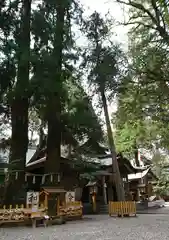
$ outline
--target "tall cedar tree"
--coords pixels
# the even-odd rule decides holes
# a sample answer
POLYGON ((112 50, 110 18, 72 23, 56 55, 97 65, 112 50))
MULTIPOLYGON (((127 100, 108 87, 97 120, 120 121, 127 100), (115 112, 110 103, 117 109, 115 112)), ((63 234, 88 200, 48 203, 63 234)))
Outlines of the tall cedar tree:
POLYGON ((90 47, 90 51, 87 51, 85 55, 85 63, 87 63, 91 70, 90 71, 88 78, 97 90, 97 93, 101 96, 102 106, 103 106, 106 123, 108 137, 109 145, 112 157, 112 165, 113 179, 115 184, 118 201, 123 201, 125 196, 124 195, 124 191, 121 178, 118 164, 116 156, 116 150, 114 142, 113 136, 108 110, 108 105, 106 97, 106 92, 109 91, 114 95, 117 87, 117 80, 119 72, 118 65, 118 61, 117 59, 120 52, 117 46, 106 46, 105 48, 103 42, 106 42, 109 32, 108 24, 103 20, 97 12, 96 12, 91 15, 90 19, 86 22, 85 29, 87 29, 87 37, 89 41, 90 47))
POLYGON ((18 43, 17 62, 17 75, 16 84, 14 89, 13 96, 11 104, 11 117, 12 127, 11 146, 9 163, 13 163, 17 161, 16 168, 18 169, 12 169, 19 172, 19 177, 18 175, 17 183, 11 180, 13 175, 9 175, 9 184, 6 193, 6 202, 10 204, 14 195, 18 193, 24 180, 24 173, 26 160, 26 156, 28 144, 28 119, 29 97, 29 78, 30 56, 30 26, 31 4, 31 0, 23 0, 22 2, 19 35, 17 45, 18 43))
MULTIPOLYGON (((61 136, 61 94, 60 96, 62 85, 62 68, 63 50, 64 26, 65 16, 68 4, 68 0, 58 0, 55 4, 57 20, 56 18, 56 28, 54 36, 54 40, 53 47, 54 47, 52 56, 53 62, 53 67, 49 81, 50 89, 49 94, 47 97, 47 118, 48 126, 47 147, 47 159, 45 163, 45 173, 58 173, 60 169, 60 158, 61 136)), ((58 181, 55 178, 54 181, 58 181)))

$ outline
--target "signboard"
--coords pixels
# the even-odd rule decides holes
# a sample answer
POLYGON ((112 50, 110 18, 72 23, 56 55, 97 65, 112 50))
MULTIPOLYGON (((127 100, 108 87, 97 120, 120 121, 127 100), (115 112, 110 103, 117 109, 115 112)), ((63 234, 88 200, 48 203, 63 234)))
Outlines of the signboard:
POLYGON ((31 191, 33 192, 27 192, 27 203, 26 201, 27 205, 39 205, 39 192, 35 192, 31 191))
POLYGON ((75 192, 67 192, 66 195, 66 202, 71 202, 75 201, 75 192))

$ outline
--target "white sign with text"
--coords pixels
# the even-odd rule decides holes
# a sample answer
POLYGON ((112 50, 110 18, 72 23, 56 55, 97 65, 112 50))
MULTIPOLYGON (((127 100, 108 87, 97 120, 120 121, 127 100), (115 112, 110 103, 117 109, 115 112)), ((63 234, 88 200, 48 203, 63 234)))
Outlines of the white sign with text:
POLYGON ((26 201, 27 205, 38 205, 39 203, 39 192, 35 192, 31 191, 32 192, 27 192, 27 203, 26 201))
POLYGON ((71 191, 70 191, 66 193, 66 202, 71 202, 75 201, 75 192, 71 191))

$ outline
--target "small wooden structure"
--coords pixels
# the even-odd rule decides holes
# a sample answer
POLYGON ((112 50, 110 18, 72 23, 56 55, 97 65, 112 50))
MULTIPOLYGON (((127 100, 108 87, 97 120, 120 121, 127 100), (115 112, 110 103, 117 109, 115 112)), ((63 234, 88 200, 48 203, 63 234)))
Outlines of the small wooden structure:
POLYGON ((66 202, 66 197, 65 199, 66 192, 67 191, 61 188, 48 187, 44 187, 41 191, 39 195, 39 200, 37 205, 29 204, 27 203, 25 207, 24 205, 18 206, 19 205, 13 206, 11 204, 8 210, 5 205, 4 207, 3 205, 3 209, 0 209, 0 225, 6 223, 31 223, 32 221, 32 226, 36 228, 37 222, 38 221, 43 222, 44 226, 46 226, 47 225, 49 220, 60 219, 63 217, 67 220, 69 219, 76 218, 81 218, 82 216, 82 206, 81 202, 75 201, 66 202))
POLYGON ((141 197, 144 198, 142 197, 148 198, 153 195, 153 186, 152 182, 155 180, 157 180, 157 178, 153 173, 151 170, 150 166, 149 168, 148 168, 141 172, 138 172, 134 174, 130 174, 128 175, 129 183, 129 189, 132 194, 132 200, 137 201, 139 201, 141 197))
POLYGON ((118 216, 122 217, 127 216, 132 216, 132 215, 136 216, 136 203, 132 201, 125 201, 123 202, 109 202, 109 216, 118 216))
POLYGON ((59 188, 50 187, 46 188, 44 187, 41 192, 40 195, 40 201, 41 205, 43 205, 46 210, 47 208, 47 215, 49 215, 49 217, 64 217, 67 219, 77 217, 81 218, 82 216, 82 205, 80 201, 74 201, 66 202, 66 198, 65 198, 67 191, 63 189, 59 188))
POLYGON ((44 205, 45 209, 47 209, 47 213, 49 217, 54 217, 59 216, 59 209, 60 205, 65 203, 65 198, 66 190, 62 189, 63 188, 49 187, 45 187, 41 190, 40 195, 39 203, 44 205))

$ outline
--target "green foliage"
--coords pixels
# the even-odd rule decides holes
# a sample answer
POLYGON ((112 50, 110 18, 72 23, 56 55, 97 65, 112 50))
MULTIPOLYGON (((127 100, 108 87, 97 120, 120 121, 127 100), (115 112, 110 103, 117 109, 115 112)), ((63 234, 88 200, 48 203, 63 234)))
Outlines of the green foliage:
POLYGON ((66 88, 70 90, 68 90, 68 100, 65 106, 65 110, 63 114, 63 120, 64 118, 66 122, 67 120, 67 126, 65 121, 65 124, 68 128, 73 134, 73 135, 77 137, 77 139, 82 140, 87 137, 90 138, 94 139, 97 141, 102 141, 103 137, 103 134, 100 121, 99 120, 93 109, 91 101, 87 95, 82 87, 75 81, 70 81, 70 78, 68 83, 67 81, 67 83, 66 88))
POLYGON ((163 0, 151 0, 153 1, 148 0, 144 1, 138 0, 129 1, 131 0, 116 0, 117 2, 125 5, 128 6, 129 10, 128 14, 129 16, 129 20, 124 24, 128 25, 126 24, 133 26, 129 34, 131 35, 131 40, 139 47, 141 42, 141 45, 145 47, 150 44, 155 42, 158 44, 159 42, 163 44, 169 44, 168 23, 168 9, 169 5, 167 1, 163 0))
POLYGON ((166 157, 161 155, 158 151, 154 156, 152 160, 153 164, 153 169, 155 173, 158 178, 156 185, 154 189, 155 192, 160 195, 168 195, 169 191, 169 182, 168 165, 168 161, 166 157))
MULTIPOLYGON (((63 44, 64 48, 63 53, 61 81, 61 85, 57 85, 58 81, 54 81, 54 86, 50 86, 49 80, 53 66, 53 58, 52 53, 54 37, 56 18, 53 14, 56 10, 54 6, 50 6, 53 10, 49 12, 48 6, 42 4, 34 13, 32 29, 33 36, 36 41, 33 50, 32 48, 33 64, 32 88, 33 92, 32 105, 35 106, 38 115, 46 122, 47 113, 46 110, 46 98, 54 88, 59 89, 59 94, 61 98, 61 105, 62 139, 63 143, 72 144, 79 140, 83 140, 87 137, 91 137, 91 136, 99 141, 102 137, 102 132, 101 125, 94 111, 90 100, 82 87, 80 82, 82 77, 80 73, 74 65, 79 57, 79 51, 74 42, 73 36, 71 33, 71 27, 70 23, 71 19, 67 19, 65 23, 64 41, 63 44), (42 26, 46 26, 44 32, 44 27, 40 31, 39 25, 41 21, 42 26), (47 15, 43 15, 45 11, 47 15)), ((73 10, 76 8, 77 11, 76 20, 80 19, 81 13, 80 9, 78 5, 74 6, 72 2, 69 9, 69 18, 74 16, 73 10)))
POLYGON ((130 45, 129 52, 131 59, 127 74, 123 79, 119 88, 118 99, 118 110, 114 120, 113 121, 117 127, 116 140, 120 150, 125 150, 132 151, 132 146, 137 145, 137 147, 152 148, 152 145, 160 144, 161 147, 168 148, 169 144, 168 137, 168 127, 169 85, 168 78, 169 74, 168 47, 168 26, 165 13, 167 5, 166 1, 151 1, 147 0, 143 3, 142 1, 124 1, 118 0, 116 1, 129 7, 129 21, 125 24, 130 24, 132 27, 129 32, 130 45))
POLYGON ((114 44, 110 41, 109 36, 111 32, 111 28, 112 24, 109 19, 104 20, 97 12, 94 12, 85 23, 85 34, 89 41, 89 45, 88 49, 84 52, 84 61, 82 65, 83 67, 85 66, 89 73, 88 78, 89 84, 92 84, 96 90, 96 94, 100 94, 101 90, 111 94, 112 99, 117 90, 118 83, 120 72, 121 74, 120 67, 120 62, 124 56, 123 55, 122 51, 118 45, 114 44))
MULTIPOLYGON (((55 92, 59 93, 61 104, 61 127, 62 143, 71 144, 77 144, 77 140, 83 140, 87 138, 91 138, 101 142, 102 138, 102 127, 99 119, 95 113, 90 99, 85 92, 81 84, 82 76, 76 65, 80 55, 80 50, 76 45, 71 27, 82 23, 82 8, 77 1, 60 1, 65 6, 64 31, 64 35, 63 39, 60 43, 63 48, 62 61, 62 67, 59 79, 55 74, 57 70, 56 61, 57 56, 54 52, 58 42, 58 37, 56 33, 58 26, 58 21, 57 10, 60 3, 46 0, 41 2, 32 4, 31 15, 31 23, 30 32, 31 34, 30 55, 29 59, 30 63, 30 77, 26 92, 30 103, 29 112, 29 131, 38 135, 42 119, 44 128, 46 128, 47 120, 47 99, 55 92)), ((2 35, 0 41, 0 54, 2 57, 0 61, 0 125, 0 129, 5 129, 6 122, 8 127, 11 128, 11 106, 13 98, 16 94, 16 86, 18 63, 19 54, 22 53, 21 46, 20 32, 21 20, 21 8, 22 6, 18 0, 12 0, 5 3, 1 10, 1 14, 0 18, 2 35)), ((22 97, 25 77, 20 80, 18 93, 22 97)), ((54 115, 56 108, 50 115, 54 115)), ((28 58, 22 55, 24 59, 28 58)))

